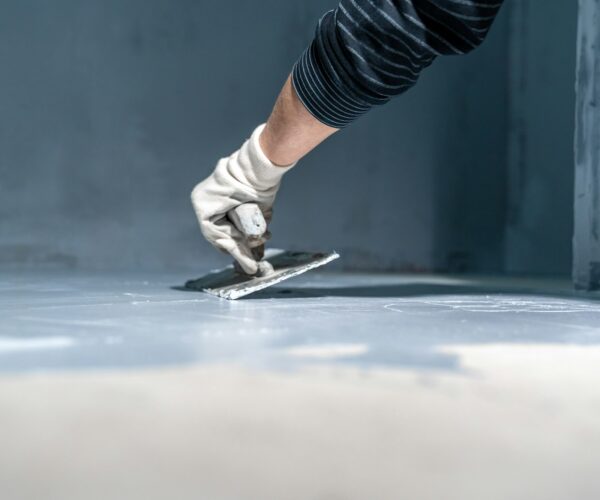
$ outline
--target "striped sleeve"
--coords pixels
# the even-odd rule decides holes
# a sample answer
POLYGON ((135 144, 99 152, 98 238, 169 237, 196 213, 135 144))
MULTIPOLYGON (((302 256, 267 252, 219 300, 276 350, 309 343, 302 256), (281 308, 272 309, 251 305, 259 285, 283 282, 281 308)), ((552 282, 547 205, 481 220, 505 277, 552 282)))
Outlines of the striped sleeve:
POLYGON ((307 109, 321 122, 335 128, 343 128, 376 105, 381 105, 412 87, 417 81, 422 71, 441 55, 464 54, 476 48, 485 38, 504 0, 342 0, 336 9, 325 14, 318 23, 315 38, 293 67, 292 80, 296 93, 307 109))

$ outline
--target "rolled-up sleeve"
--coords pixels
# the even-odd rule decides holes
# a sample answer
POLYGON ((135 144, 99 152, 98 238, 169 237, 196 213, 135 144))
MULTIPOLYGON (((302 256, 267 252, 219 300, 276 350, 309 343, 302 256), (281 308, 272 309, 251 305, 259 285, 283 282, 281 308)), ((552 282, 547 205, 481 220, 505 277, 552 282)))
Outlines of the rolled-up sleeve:
POLYGON ((476 48, 485 38, 502 4, 502 0, 342 0, 337 9, 326 13, 318 23, 315 38, 293 67, 292 80, 296 93, 307 109, 320 121, 334 128, 343 128, 374 106, 386 103, 393 97, 406 91, 416 83, 422 71, 441 55, 464 54, 476 48))

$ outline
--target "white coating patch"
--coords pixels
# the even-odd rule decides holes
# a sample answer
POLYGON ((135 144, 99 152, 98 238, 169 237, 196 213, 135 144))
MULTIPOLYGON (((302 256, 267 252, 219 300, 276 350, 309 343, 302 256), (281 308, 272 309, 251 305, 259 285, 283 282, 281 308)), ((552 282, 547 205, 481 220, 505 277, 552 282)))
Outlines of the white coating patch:
POLYGON ((328 359, 335 359, 356 357, 365 354, 369 351, 369 347, 365 344, 320 344, 322 345, 306 346, 299 346, 290 348, 285 351, 286 354, 290 356, 299 358, 328 359))
POLYGON ((530 300, 518 298, 494 297, 487 297, 478 298, 472 297, 456 299, 457 298, 439 299, 408 299, 402 302, 388 304, 384 306, 385 309, 401 313, 403 304, 411 303, 412 307, 416 303, 438 308, 442 308, 472 312, 483 312, 496 313, 500 312, 523 313, 565 313, 588 312, 600 313, 600 305, 580 303, 572 301, 566 301, 554 300, 543 302, 539 300, 530 300))
POLYGON ((53 337, 31 338, 0 337, 0 353, 30 351, 68 348, 74 346, 76 342, 72 339, 68 337, 53 337))

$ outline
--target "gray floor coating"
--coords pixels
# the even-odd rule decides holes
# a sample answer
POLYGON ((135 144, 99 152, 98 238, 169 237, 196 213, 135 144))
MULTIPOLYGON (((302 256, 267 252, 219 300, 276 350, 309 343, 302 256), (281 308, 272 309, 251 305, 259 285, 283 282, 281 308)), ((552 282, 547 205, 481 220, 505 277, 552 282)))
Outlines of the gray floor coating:
POLYGON ((443 347, 455 344, 522 343, 566 343, 587 345, 600 342, 600 302, 593 296, 575 296, 567 283, 497 280, 475 280, 426 276, 311 274, 238 301, 219 300, 199 292, 185 291, 182 285, 190 275, 50 274, 36 276, 32 274, 13 274, 0 283, 0 306, 3 320, 0 330, 0 370, 7 371, 76 368, 119 368, 233 361, 254 366, 281 369, 294 367, 286 353, 291 349, 337 346, 342 350, 360 347, 361 352, 341 357, 341 362, 365 367, 378 366, 409 367, 422 370, 461 370, 457 360, 442 353, 443 347))
POLYGON ((0 285, 0 434, 4 451, 0 456, 0 491, 10 492, 1 498, 162 498, 255 499, 453 498, 465 500, 600 498, 597 467, 600 462, 600 296, 574 293, 565 281, 486 279, 417 275, 311 274, 235 302, 181 289, 183 282, 196 276, 183 273, 3 273, 0 285))

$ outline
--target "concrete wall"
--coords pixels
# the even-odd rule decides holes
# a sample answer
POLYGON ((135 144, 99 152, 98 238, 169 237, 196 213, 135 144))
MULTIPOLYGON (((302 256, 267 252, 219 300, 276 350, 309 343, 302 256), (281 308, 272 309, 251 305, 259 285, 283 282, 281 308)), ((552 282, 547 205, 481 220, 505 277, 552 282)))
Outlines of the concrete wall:
POLYGON ((510 111, 508 181, 508 209, 506 239, 506 272, 519 274, 570 274, 572 260, 574 151, 575 73, 577 21, 577 3, 560 0, 519 0, 507 4, 507 13, 510 19, 510 111))
POLYGON ((600 290, 600 115, 597 104, 600 97, 600 18, 600 0, 581 0, 579 4, 577 75, 576 136, 576 160, 573 251, 574 255, 573 278, 576 287, 587 290, 600 290))
MULTIPOLYGON (((298 2, 264 1, 210 2, 159 0, 5 0, 0 5, 0 266, 139 267, 180 267, 203 268, 227 261, 201 240, 187 197, 194 184, 209 173, 218 157, 230 153, 269 112, 271 104, 294 61, 310 39, 318 17, 337 2, 317 0, 298 2)), ((503 15, 483 48, 471 56, 440 61, 423 76, 421 85, 385 108, 376 110, 316 152, 287 178, 277 205, 274 245, 298 248, 334 248, 344 253, 346 267, 390 269, 446 269, 501 270, 503 249, 506 100, 506 19, 503 15)))

